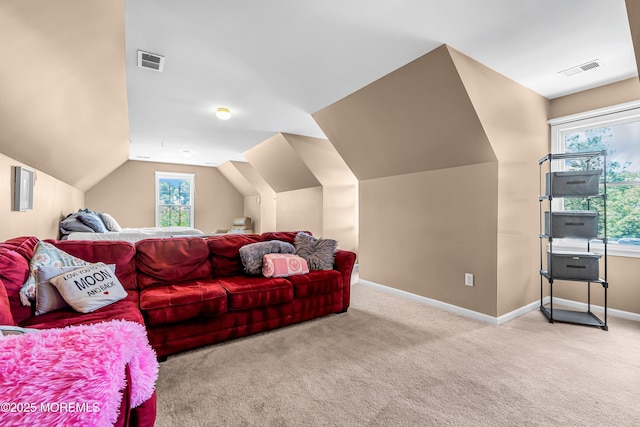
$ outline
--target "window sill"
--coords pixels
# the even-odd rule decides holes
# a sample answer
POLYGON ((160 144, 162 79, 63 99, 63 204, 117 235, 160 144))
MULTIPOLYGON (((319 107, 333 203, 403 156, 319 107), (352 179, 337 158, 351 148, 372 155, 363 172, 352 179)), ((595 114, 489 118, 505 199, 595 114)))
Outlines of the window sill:
MULTIPOLYGON (((640 246, 632 245, 622 245, 615 242, 612 242, 607 245, 607 256, 615 256, 635 258, 640 258, 640 246)), ((554 251, 556 250, 569 251, 586 251, 587 245, 587 241, 583 240, 569 239, 554 239, 553 244, 554 251)), ((600 241, 592 241, 590 245, 590 251, 602 255, 604 254, 604 244, 600 241)))

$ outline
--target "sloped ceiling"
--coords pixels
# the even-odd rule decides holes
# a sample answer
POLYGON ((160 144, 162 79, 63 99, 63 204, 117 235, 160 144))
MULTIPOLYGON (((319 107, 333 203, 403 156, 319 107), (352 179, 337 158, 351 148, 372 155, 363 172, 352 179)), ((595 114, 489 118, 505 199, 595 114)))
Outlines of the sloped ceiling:
POLYGON ((537 159, 543 156, 548 148, 548 127, 547 123, 549 102, 546 98, 502 75, 447 45, 448 52, 451 57, 479 120, 498 161, 502 164, 508 162, 518 162, 525 158, 537 159))
POLYGON ((279 133, 261 143, 244 153, 244 156, 255 169, 276 192, 282 192, 295 190, 305 188, 310 188, 320 186, 320 183, 299 156, 283 135, 279 133))
POLYGON ((131 158, 213 165, 229 160, 242 160, 241 154, 277 132, 284 132, 326 138, 310 115, 443 44, 450 46, 546 97, 552 98, 637 76, 624 0, 395 0, 326 0, 320 1, 274 0, 213 1, 199 0, 132 0, 126 2, 127 58, 127 78, 130 89, 131 158), (164 73, 156 73, 136 67, 136 49, 148 50, 166 57, 164 73), (605 66, 569 79, 559 71, 599 58, 605 66), (224 122, 214 119, 213 110, 219 106, 230 107, 234 118, 224 122), (187 158, 176 155, 180 149, 191 149, 195 154, 187 158))
POLYGON ((323 186, 331 186, 352 185, 357 184, 357 180, 345 162, 332 144, 326 139, 317 138, 299 135, 284 133, 283 136, 291 145, 314 175, 323 186))
POLYGON ((629 21, 630 28, 634 49, 636 61, 639 71, 640 69, 640 0, 626 0, 627 13, 629 21))
POLYGON ((258 194, 257 191, 244 175, 240 172, 236 166, 237 162, 228 161, 218 167, 218 169, 229 182, 245 197, 258 194))
POLYGON ((250 163, 246 162, 230 161, 230 164, 239 171, 239 172, 256 191, 261 197, 272 197, 275 193, 274 189, 269 184, 261 175, 250 163))
POLYGON ((83 1, 69 0, 43 1, 35 0, 3 1, 0 10, 0 55, 2 59, 0 74, 0 152, 82 190, 87 190, 127 160, 129 135, 126 85, 125 52, 124 0, 87 0, 83 1))
POLYGON ((444 45, 314 114, 315 119, 357 177, 361 180, 495 161, 495 156, 447 48, 444 45))

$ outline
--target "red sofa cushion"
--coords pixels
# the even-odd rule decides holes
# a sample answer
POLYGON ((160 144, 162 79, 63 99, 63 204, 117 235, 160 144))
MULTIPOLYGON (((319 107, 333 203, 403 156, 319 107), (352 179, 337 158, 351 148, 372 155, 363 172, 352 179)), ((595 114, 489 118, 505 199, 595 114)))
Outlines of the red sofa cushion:
POLYGON ((35 237, 20 237, 0 243, 0 279, 4 284, 10 308, 14 321, 18 324, 24 320, 31 316, 31 308, 23 306, 20 301, 19 292, 21 287, 28 277, 29 271, 29 261, 39 240, 35 237))
POLYGON ((158 238, 144 239, 136 242, 136 263, 138 271, 137 278, 139 288, 143 289, 153 286, 170 284, 211 278, 211 266, 209 262, 209 248, 204 238, 198 237, 174 237, 172 238, 158 238))
POLYGON ((9 249, 14 250, 26 259, 29 260, 31 259, 34 253, 36 247, 39 241, 38 237, 28 236, 24 236, 7 240, 7 241, 0 243, 0 246, 9 249))
POLYGON ((228 292, 228 305, 230 310, 247 309, 293 301, 293 287, 291 283, 283 278, 270 278, 250 276, 233 276, 224 278, 216 279, 215 282, 221 285, 228 292))
POLYGON ((38 316, 32 316, 20 324, 20 326, 38 328, 38 329, 59 328, 65 327, 71 325, 95 323, 117 319, 127 320, 143 324, 145 323, 139 308, 139 296, 137 291, 133 290, 127 290, 128 296, 124 299, 90 313, 85 314, 77 312, 70 308, 54 311, 38 316))
POLYGON ((212 236, 206 239, 211 253, 211 264, 214 277, 223 277, 234 276, 244 274, 244 268, 239 253, 240 248, 245 245, 264 241, 262 236, 255 234, 228 234, 226 235, 212 236))
POLYGON ((227 312, 227 295, 224 289, 218 284, 207 281, 194 281, 185 283, 153 287, 142 290, 140 294, 140 307, 144 311, 148 325, 154 326, 182 321, 201 316, 212 316, 227 312))
POLYGON ((342 288, 342 278, 340 272, 333 270, 312 270, 307 274, 290 276, 285 278, 293 284, 295 298, 303 298, 315 295, 325 294, 342 288))
POLYGON ((0 325, 16 325, 11 310, 9 301, 6 290, 3 283, 0 278, 0 325))
POLYGON ((135 246, 131 243, 123 241, 93 241, 71 240, 45 240, 65 252, 76 257, 91 263, 102 262, 106 264, 115 264, 116 268, 115 272, 118 279, 126 290, 136 290, 135 246))
MULTIPOLYGON (((299 231, 281 231, 277 232, 268 232, 262 233, 262 237, 263 237, 265 241, 274 240, 279 240, 287 242, 293 244, 296 236, 299 231)), ((302 231, 307 234, 312 235, 312 233, 308 231, 302 231)))

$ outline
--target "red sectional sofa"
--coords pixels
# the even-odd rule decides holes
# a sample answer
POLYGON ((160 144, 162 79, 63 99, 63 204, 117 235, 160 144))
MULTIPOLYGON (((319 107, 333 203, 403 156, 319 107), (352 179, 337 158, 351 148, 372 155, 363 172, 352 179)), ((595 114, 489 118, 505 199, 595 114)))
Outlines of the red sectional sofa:
MULTIPOLYGON (((293 244, 296 232, 272 232, 260 234, 231 234, 206 237, 182 237, 145 239, 133 244, 121 241, 68 241, 46 240, 60 249, 83 260, 116 265, 116 275, 128 293, 128 298, 86 314, 64 309, 37 316, 32 315, 30 308, 21 306, 18 291, 29 273, 29 262, 39 239, 32 237, 21 237, 0 243, 0 324, 11 324, 40 329, 92 323, 115 319, 122 319, 144 324, 150 343, 160 358, 185 350, 279 327, 329 314, 347 311, 350 299, 350 279, 355 260, 355 253, 342 250, 335 252, 334 270, 312 270, 308 274, 279 278, 245 275, 239 252, 243 245, 276 239, 293 244)), ((124 425, 152 425, 155 419, 155 395, 139 407, 120 414, 124 425)))

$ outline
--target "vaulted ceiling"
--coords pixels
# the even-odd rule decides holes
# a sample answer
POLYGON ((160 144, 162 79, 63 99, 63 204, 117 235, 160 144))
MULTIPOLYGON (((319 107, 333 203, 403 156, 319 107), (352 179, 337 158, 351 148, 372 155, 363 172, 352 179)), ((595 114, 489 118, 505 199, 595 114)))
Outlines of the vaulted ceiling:
MULTIPOLYGON (((497 0, 371 0, 302 2, 295 0, 248 0, 237 2, 135 0, 126 2, 127 72, 131 142, 130 158, 214 165, 227 159, 244 160, 243 152, 281 132, 324 138, 324 134, 311 115, 410 62, 445 44, 548 98, 552 98, 638 75, 624 0, 551 0, 529 1, 497 0), (165 56, 165 70, 160 74, 136 66, 136 50, 144 50, 165 56), (599 59, 600 67, 568 77, 559 72, 599 59), (215 119, 214 109, 220 106, 229 107, 234 115, 229 121, 215 119), (180 153, 189 149, 191 156, 184 159, 180 153)), ((380 110, 392 110, 394 105, 377 105, 380 110)))
POLYGON ((626 13, 639 9, 637 0, 592 0, 544 0, 533 2, 506 0, 387 0, 302 2, 290 0, 228 2, 151 0, 83 0, 7 0, 0 3, 0 54, 4 60, 0 72, 0 152, 49 174, 80 189, 88 189, 128 159, 217 166, 227 160, 242 161, 247 151, 280 133, 326 138, 311 115, 446 43, 447 45, 546 97, 551 98, 637 76, 637 40, 635 55, 631 37, 638 38, 639 19, 626 13), (166 56, 164 72, 160 73, 136 67, 138 49, 166 56), (600 66, 568 77, 559 71, 599 59, 600 66), (217 120, 212 111, 220 105, 230 108, 234 116, 228 121, 217 120), (188 149, 190 157, 180 155, 188 149))

